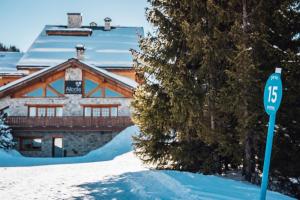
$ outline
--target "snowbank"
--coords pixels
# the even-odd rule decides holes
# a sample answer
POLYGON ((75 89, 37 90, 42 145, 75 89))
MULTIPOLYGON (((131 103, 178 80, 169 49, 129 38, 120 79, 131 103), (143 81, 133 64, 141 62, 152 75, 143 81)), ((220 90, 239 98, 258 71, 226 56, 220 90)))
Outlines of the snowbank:
POLYGON ((111 160, 115 157, 131 151, 133 150, 132 145, 132 136, 138 133, 139 129, 135 126, 132 126, 127 128, 119 134, 111 141, 102 147, 96 150, 92 151, 85 156, 84 155, 84 159, 92 161, 99 161, 100 158, 102 160, 100 161, 107 160, 111 160))
MULTIPOLYGON (((24 196, 28 199, 114 199, 125 200, 129 199, 136 200, 160 199, 173 200, 239 200, 241 199, 246 200, 259 199, 260 187, 240 181, 236 181, 215 176, 209 176, 186 172, 163 170, 150 170, 144 166, 140 160, 135 156, 132 150, 132 136, 139 131, 137 127, 133 126, 126 129, 116 136, 113 140, 97 150, 91 152, 85 156, 69 158, 33 158, 23 157, 15 151, 8 152, 0 151, 0 166, 15 166, 10 168, 0 167, 0 195, 1 199, 10 200, 23 200, 24 196), (47 165, 49 166, 22 167, 35 165, 47 165), (66 165, 54 165, 56 164, 68 164, 66 165)), ((267 196, 267 200, 291 200, 291 198, 278 193, 268 191, 267 196)))
MULTIPOLYGON (((155 199, 174 200, 247 200, 259 199, 260 187, 244 182, 227 179, 220 177, 177 171, 161 170, 150 170, 144 167, 139 159, 131 151, 116 157, 112 160, 106 161, 64 165, 53 165, 34 167, 26 167, 0 168, 0 195, 1 199, 10 200, 23 200, 24 196, 28 199, 88 199, 149 200, 155 199)), ((291 198, 278 193, 268 191, 267 196, 267 200, 291 200, 291 198)), ((96 151, 90 154, 101 155, 100 151, 96 151)))
POLYGON ((7 152, 0 149, 0 167, 5 167, 28 166, 50 165, 61 164, 68 164, 77 163, 92 162, 112 160, 114 158, 119 155, 132 151, 132 136, 138 133, 138 129, 135 125, 127 128, 121 132, 108 143, 96 150, 92 151, 88 154, 84 156, 77 157, 55 158, 40 158, 24 157, 20 155, 17 151, 13 151, 7 152))

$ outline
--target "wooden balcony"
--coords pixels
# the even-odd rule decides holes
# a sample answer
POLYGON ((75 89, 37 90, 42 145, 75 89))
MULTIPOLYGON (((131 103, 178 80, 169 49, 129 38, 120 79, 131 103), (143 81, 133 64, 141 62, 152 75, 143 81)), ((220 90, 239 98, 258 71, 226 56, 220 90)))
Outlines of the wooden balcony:
POLYGON ((47 130, 51 129, 56 130, 70 129, 75 130, 79 129, 84 130, 121 130, 133 124, 130 117, 125 116, 113 117, 92 117, 74 116, 52 117, 38 117, 16 116, 8 116, 7 119, 7 124, 14 129, 20 130, 37 129, 47 129, 47 130))

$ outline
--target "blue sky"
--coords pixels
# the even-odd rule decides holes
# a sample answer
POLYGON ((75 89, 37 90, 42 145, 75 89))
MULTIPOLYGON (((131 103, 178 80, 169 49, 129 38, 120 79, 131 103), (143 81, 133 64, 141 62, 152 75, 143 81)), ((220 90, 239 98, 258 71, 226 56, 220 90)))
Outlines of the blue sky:
POLYGON ((45 24, 56 25, 66 25, 67 21, 67 12, 81 12, 83 16, 83 24, 86 25, 93 21, 99 24, 104 24, 103 19, 108 16, 113 19, 112 25, 137 26, 143 26, 146 32, 150 31, 151 27, 146 20, 145 13, 145 9, 148 5, 146 0, 0 0, 0 41, 6 45, 15 45, 23 51, 26 51, 41 31, 45 24))

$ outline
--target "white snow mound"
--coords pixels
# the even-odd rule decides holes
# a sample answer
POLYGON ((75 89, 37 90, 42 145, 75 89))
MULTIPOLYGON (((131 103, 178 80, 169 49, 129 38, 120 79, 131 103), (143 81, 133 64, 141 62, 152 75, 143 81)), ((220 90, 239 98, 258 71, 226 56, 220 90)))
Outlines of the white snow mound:
POLYGON ((104 160, 111 160, 117 156, 124 154, 133 150, 132 143, 132 136, 136 135, 139 131, 139 129, 135 126, 130 126, 117 135, 114 139, 102 147, 96 150, 92 151, 85 156, 84 155, 85 159, 99 161, 99 159, 104 160))

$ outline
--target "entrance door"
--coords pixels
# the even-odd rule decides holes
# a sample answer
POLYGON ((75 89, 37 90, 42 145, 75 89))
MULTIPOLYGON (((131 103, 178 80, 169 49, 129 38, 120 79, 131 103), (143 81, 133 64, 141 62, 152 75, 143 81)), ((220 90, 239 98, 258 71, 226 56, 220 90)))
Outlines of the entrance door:
POLYGON ((57 138, 53 138, 52 147, 52 156, 55 157, 64 157, 63 144, 63 138, 55 137, 57 138))

